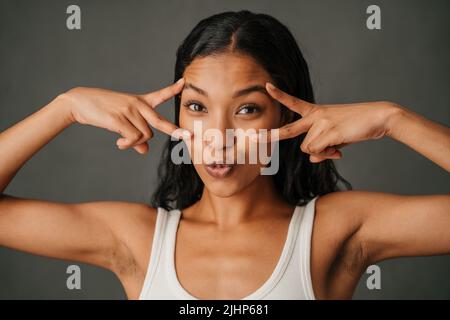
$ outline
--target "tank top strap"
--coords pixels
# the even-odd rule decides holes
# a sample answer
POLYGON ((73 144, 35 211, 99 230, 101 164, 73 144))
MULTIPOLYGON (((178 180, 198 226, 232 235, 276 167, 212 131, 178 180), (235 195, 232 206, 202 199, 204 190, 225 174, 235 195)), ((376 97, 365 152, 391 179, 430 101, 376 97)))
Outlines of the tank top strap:
POLYGON ((306 295, 306 299, 314 300, 315 298, 312 282, 311 273, 311 265, 312 235, 315 213, 315 205, 317 200, 320 196, 316 196, 303 206, 303 210, 300 221, 299 231, 299 235, 297 241, 297 254, 299 254, 300 268, 300 276, 304 294, 306 295))
POLYGON ((169 211, 161 207, 158 207, 151 250, 149 261, 147 268, 143 286, 140 295, 139 299, 143 299, 149 291, 152 284, 157 273, 158 268, 165 257, 164 252, 164 244, 171 240, 171 232, 173 228, 173 222, 177 222, 181 212, 176 209, 169 211))

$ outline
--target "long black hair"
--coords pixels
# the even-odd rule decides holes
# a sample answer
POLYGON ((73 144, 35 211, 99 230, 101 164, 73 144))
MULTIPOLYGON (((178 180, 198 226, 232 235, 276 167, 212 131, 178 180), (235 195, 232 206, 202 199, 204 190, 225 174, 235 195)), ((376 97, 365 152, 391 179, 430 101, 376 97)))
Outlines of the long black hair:
MULTIPOLYGON (((200 21, 177 49, 174 82, 182 77, 186 68, 196 58, 233 51, 252 57, 270 74, 276 86, 287 93, 314 104, 314 95, 307 64, 295 39, 287 27, 268 14, 256 14, 245 10, 237 12, 226 12, 214 15, 200 21)), ((302 134, 294 138, 280 141, 279 146, 279 170, 273 177, 276 188, 285 201, 293 205, 303 205, 317 195, 321 195, 340 190, 339 181, 348 189, 352 189, 352 185, 338 173, 332 160, 328 159, 318 163, 310 163, 308 154, 301 151, 300 146, 306 134, 302 134)), ((174 164, 170 157, 172 150, 179 141, 173 141, 169 138, 164 149, 158 171, 158 186, 151 200, 152 206, 170 209, 184 209, 200 199, 204 185, 192 164, 174 164)), ((181 98, 178 94, 175 98, 175 123, 179 125, 180 104, 181 98)), ((300 115, 294 114, 291 122, 300 119, 300 115)), ((283 113, 289 112, 286 107, 282 105, 283 113)))

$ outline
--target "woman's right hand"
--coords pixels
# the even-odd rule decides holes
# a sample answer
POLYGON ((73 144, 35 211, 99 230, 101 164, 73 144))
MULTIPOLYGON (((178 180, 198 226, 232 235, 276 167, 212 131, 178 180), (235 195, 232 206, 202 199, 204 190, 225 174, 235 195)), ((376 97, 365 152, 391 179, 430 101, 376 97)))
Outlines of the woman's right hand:
POLYGON ((151 126, 178 139, 188 138, 192 134, 187 130, 181 129, 153 110, 159 105, 181 92, 184 85, 184 79, 182 78, 173 84, 160 90, 146 94, 140 95, 112 91, 103 89, 94 88, 78 87, 70 90, 57 97, 68 103, 70 110, 72 121, 82 124, 90 125, 103 128, 121 135, 116 142, 119 149, 126 149, 132 146, 138 153, 145 154, 148 150, 148 146, 147 141, 153 137, 151 126))

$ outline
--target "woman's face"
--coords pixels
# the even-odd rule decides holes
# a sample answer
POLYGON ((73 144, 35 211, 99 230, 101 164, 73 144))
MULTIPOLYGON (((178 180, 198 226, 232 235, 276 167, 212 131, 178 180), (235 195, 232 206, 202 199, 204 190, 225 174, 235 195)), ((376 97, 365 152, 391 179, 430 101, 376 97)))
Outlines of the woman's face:
MULTIPOLYGON (((194 166, 209 192, 221 197, 227 197, 239 192, 249 185, 260 176, 263 165, 259 161, 250 163, 249 151, 256 148, 249 148, 251 144, 258 146, 247 137, 244 145, 238 144, 235 137, 234 144, 227 144, 225 139, 226 129, 241 129, 245 131, 249 129, 265 129, 276 128, 280 126, 281 114, 279 104, 269 96, 265 89, 266 82, 274 82, 269 74, 249 56, 235 53, 226 53, 218 55, 196 58, 184 71, 185 86, 181 94, 180 116, 179 120, 180 127, 195 132, 188 149, 194 166), (222 146, 214 136, 205 136, 207 129, 214 129, 221 134, 224 139, 222 146), (234 164, 230 166, 208 165, 215 162, 227 162, 231 158, 234 164), (238 153, 245 158, 245 163, 236 165, 238 153), (195 131, 194 126, 201 127, 201 131, 195 131), (194 154, 201 162, 193 161, 194 154)), ((270 155, 270 144, 267 151, 270 155)))

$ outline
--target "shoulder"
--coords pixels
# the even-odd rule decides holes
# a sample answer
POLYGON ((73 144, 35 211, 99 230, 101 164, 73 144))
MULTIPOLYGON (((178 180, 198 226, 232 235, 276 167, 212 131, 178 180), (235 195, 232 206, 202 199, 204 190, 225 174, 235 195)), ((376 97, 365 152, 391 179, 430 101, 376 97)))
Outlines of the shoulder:
POLYGON ((344 242, 356 237, 358 232, 369 218, 383 210, 384 207, 392 203, 393 199, 400 199, 401 196, 388 193, 368 191, 353 190, 343 191, 334 192, 318 197, 315 206, 315 232, 332 235, 335 241, 344 242))
POLYGON ((319 218, 323 218, 340 221, 340 218, 347 218, 343 223, 349 225, 360 226, 364 219, 370 212, 384 201, 396 195, 380 192, 353 190, 349 190, 347 191, 340 191, 334 192, 318 197, 315 207, 316 207, 316 214, 319 218))
POLYGON ((311 252, 312 277, 316 295, 323 298, 334 296, 344 297, 339 294, 345 288, 349 288, 356 284, 361 272, 364 268, 366 261, 363 248, 363 243, 358 240, 358 231, 362 225, 366 214, 365 208, 372 200, 372 192, 356 191, 351 190, 334 192, 317 197, 315 208, 315 214, 312 237, 311 252))
POLYGON ((336 242, 336 240, 343 241, 360 227, 364 214, 363 209, 367 199, 366 192, 356 191, 341 191, 329 193, 318 197, 315 204, 315 208, 314 231, 316 235, 328 235, 326 238, 330 239, 330 241, 336 242))
POLYGON ((112 231, 125 229, 131 225, 144 223, 145 224, 155 224, 157 209, 150 206, 144 203, 121 201, 96 201, 94 202, 87 202, 73 205, 76 206, 79 212, 86 216, 90 216, 91 218, 96 219, 106 224, 112 228, 112 231))
POLYGON ((121 201, 96 201, 77 205, 80 209, 79 211, 107 227, 113 235, 115 239, 114 260, 114 271, 117 275, 126 276, 131 276, 146 269, 147 258, 149 257, 154 234, 157 216, 157 209, 144 203, 121 201))

